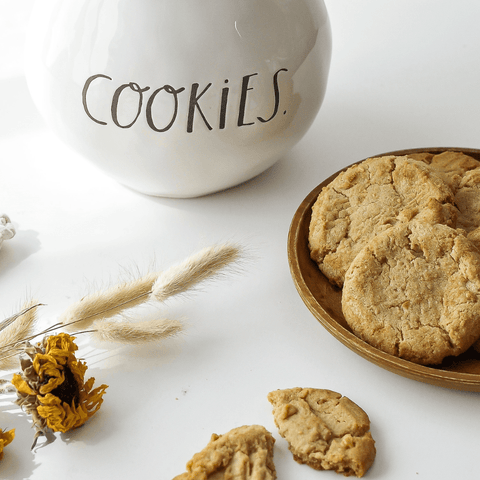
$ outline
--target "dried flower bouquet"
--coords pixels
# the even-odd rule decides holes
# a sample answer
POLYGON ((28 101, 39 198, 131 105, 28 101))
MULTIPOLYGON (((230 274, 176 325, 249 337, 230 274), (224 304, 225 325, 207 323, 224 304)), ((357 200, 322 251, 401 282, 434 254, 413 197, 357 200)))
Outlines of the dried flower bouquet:
MULTIPOLYGON (((13 375, 11 383, 3 381, 0 392, 13 385, 17 392, 17 403, 31 418, 36 431, 32 448, 36 445, 38 437, 53 432, 65 432, 80 427, 100 409, 107 385, 93 388, 94 378, 85 381, 86 363, 76 358, 75 334, 90 334, 96 341, 134 344, 158 341, 177 335, 183 331, 183 324, 179 320, 161 319, 132 322, 123 316, 124 312, 146 302, 163 302, 170 298, 190 291, 206 281, 222 275, 228 267, 237 266, 242 257, 242 250, 238 245, 222 244, 201 250, 184 261, 160 273, 149 273, 144 276, 86 296, 62 313, 58 322, 40 332, 36 332, 37 309, 42 305, 30 302, 22 311, 0 323, 0 371, 17 368, 19 359, 21 371, 13 375), (43 337, 40 342, 32 343, 35 337, 43 337), (73 334, 63 332, 51 334, 59 330, 65 330, 73 334)), ((0 436, 0 448, 11 442, 14 434, 12 430, 0 436)))

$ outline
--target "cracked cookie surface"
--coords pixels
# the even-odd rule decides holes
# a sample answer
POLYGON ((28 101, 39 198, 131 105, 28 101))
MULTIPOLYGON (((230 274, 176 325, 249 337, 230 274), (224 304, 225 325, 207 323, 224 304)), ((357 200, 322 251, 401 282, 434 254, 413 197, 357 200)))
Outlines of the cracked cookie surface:
POLYGON ((362 477, 373 463, 376 454, 375 443, 370 432, 370 421, 367 414, 355 403, 338 393, 329 390, 308 388, 293 388, 270 392, 267 398, 273 406, 274 420, 281 436, 286 439, 289 444, 289 448, 297 462, 306 464, 317 470, 333 470, 346 476, 353 476, 362 477))
POLYGON ((353 166, 340 174, 321 191, 313 207, 309 231, 309 245, 311 256, 328 279, 339 287, 343 285, 345 273, 358 252, 365 246, 372 237, 390 228, 398 222, 417 218, 429 223, 440 223, 456 227, 457 210, 453 205, 453 192, 446 182, 428 165, 422 161, 404 157, 386 156, 377 158, 371 158, 353 166))
POLYGON ((440 224, 432 225, 413 220, 397 225, 377 236, 360 252, 352 263, 346 275, 342 295, 342 308, 346 319, 355 334, 371 345, 387 353, 424 365, 441 363, 444 358, 451 355, 456 356, 468 349, 480 336, 480 256, 477 250, 461 231, 440 224))
POLYGON ((187 472, 177 476, 172 480, 276 480, 276 472, 273 460, 273 448, 275 440, 270 433, 263 426, 255 425, 237 427, 222 435, 212 434, 211 440, 203 450, 195 454, 187 464, 187 472))
POLYGON ((431 166, 451 188, 455 194, 464 175, 469 171, 480 167, 480 162, 472 157, 461 152, 451 151, 448 150, 438 154, 434 154, 426 152, 421 153, 409 154, 408 157, 414 159, 420 160, 431 166))
POLYGON ((459 211, 457 219, 457 228, 462 228, 469 234, 468 237, 480 247, 480 230, 475 232, 480 226, 480 162, 472 157, 460 152, 450 151, 446 151, 439 154, 423 153, 419 153, 408 155, 408 157, 423 161, 431 166, 451 188, 454 194, 454 201, 455 205, 459 211))
POLYGON ((455 194, 455 202, 459 211, 458 220, 458 227, 463 229, 470 233, 472 232, 480 226, 480 167, 465 173, 460 182, 457 190, 455 194))

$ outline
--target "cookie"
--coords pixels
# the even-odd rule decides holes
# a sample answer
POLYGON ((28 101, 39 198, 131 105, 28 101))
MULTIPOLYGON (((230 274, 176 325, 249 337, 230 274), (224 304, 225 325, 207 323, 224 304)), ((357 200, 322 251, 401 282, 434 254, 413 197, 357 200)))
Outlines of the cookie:
POLYGON ((273 460, 273 448, 275 440, 272 436, 263 426, 253 425, 238 427, 222 435, 212 434, 210 441, 202 451, 195 454, 187 464, 187 472, 177 476, 172 480, 232 480, 276 480, 276 472, 273 460))
POLYGON ((455 227, 457 211, 453 204, 453 194, 450 188, 434 171, 431 167, 423 162, 405 157, 387 156, 376 158, 372 158, 351 167, 339 175, 322 190, 313 206, 309 232, 309 245, 311 257, 330 281, 340 287, 343 285, 345 273, 358 252, 376 235, 390 228, 398 222, 418 218, 430 223, 442 223, 455 227))
POLYGON ((432 225, 415 220, 397 225, 378 235, 365 246, 352 263, 346 275, 342 295, 342 307, 345 318, 354 333, 369 344, 385 352, 419 364, 429 365, 441 363, 445 357, 458 355, 468 349, 480 336, 480 254, 462 232, 440 224, 432 225))
POLYGON ((480 252, 480 227, 478 227, 474 229, 467 233, 467 237, 476 247, 479 252, 480 252))
POLYGON ((455 196, 455 203, 459 211, 457 227, 461 228, 469 232, 471 232, 480 226, 480 168, 476 168, 465 173, 459 183, 455 196))
POLYGON ((471 170, 480 167, 480 162, 472 157, 461 152, 451 151, 448 150, 439 154, 424 153, 410 154, 407 157, 423 161, 432 167, 452 189, 454 193, 455 193, 464 175, 471 170))
POLYGON ((368 415, 357 405, 346 397, 330 390, 307 388, 294 388, 269 392, 268 399, 273 406, 274 420, 281 436, 286 439, 295 460, 318 470, 333 470, 346 476, 353 476, 362 477, 373 463, 376 454, 375 443, 370 432, 370 421, 368 415))

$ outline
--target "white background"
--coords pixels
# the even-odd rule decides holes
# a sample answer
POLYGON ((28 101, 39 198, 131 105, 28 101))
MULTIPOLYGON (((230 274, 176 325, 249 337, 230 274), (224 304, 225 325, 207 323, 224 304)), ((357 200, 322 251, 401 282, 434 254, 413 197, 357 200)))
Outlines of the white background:
POLYGON ((480 394, 449 390, 409 380, 386 371, 357 356, 329 335, 304 306, 290 278, 286 250, 288 229, 297 206, 314 187, 340 168, 372 155, 397 149, 438 146, 480 147, 480 5, 479 1, 417 0, 326 0, 333 31, 333 57, 326 99, 312 128, 296 147, 268 171, 244 185, 207 197, 185 200, 148 197, 121 187, 59 141, 46 127, 30 99, 22 72, 21 51, 31 0, 19 2, 0 1, 0 210, 8 214, 16 225, 17 237, 4 243, 0 255, 0 318, 10 316, 30 296, 47 305, 40 310, 42 322, 51 324, 68 305, 96 287, 115 283, 126 271, 147 271, 153 262, 161 270, 203 247, 228 240, 244 243, 252 253, 242 273, 215 282, 193 296, 166 304, 162 313, 189 321, 185 336, 152 348, 99 348, 80 337, 81 353, 90 365, 87 374, 109 385, 101 411, 79 430, 59 437, 50 445, 30 452, 33 431, 26 416, 11 403, 13 395, 0 396, 0 427, 16 429, 16 437, 0 463, 0 478, 33 480, 129 478, 168 480, 183 472, 190 457, 205 446, 213 432, 220 434, 238 426, 257 423, 265 426, 276 437, 275 460, 279 480, 340 479, 334 472, 318 472, 294 462, 284 440, 277 433, 266 396, 271 390, 296 386, 326 388, 345 394, 368 412, 377 446, 377 459, 365 478, 397 480, 418 479, 470 479, 478 477, 480 394))

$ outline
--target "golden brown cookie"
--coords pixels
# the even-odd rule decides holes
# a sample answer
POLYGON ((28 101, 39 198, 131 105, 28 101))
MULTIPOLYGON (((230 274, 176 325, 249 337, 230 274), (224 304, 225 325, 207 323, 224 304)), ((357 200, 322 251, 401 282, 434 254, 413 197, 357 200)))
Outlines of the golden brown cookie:
POLYGON ((455 194, 455 203, 459 211, 457 227, 466 230, 467 232, 471 232, 480 226, 480 168, 476 168, 465 173, 460 181, 455 194))
POLYGON ((177 476, 172 480, 276 480, 276 472, 273 460, 273 448, 275 440, 272 436, 263 426, 252 425, 238 427, 222 435, 213 434, 210 441, 202 451, 195 454, 187 464, 187 472, 177 476))
POLYGON ((423 161, 435 169, 442 178, 452 189, 455 193, 464 175, 471 170, 480 167, 480 162, 472 157, 461 152, 451 151, 446 151, 439 154, 421 153, 413 154, 409 154, 408 157, 423 161))
POLYGON ((317 470, 333 470, 346 476, 353 476, 362 477, 372 464, 376 455, 375 444, 370 432, 370 421, 367 414, 358 406, 346 397, 330 390, 307 388, 293 388, 270 392, 267 398, 273 406, 274 420, 281 436, 286 439, 289 444, 289 448, 297 462, 306 464, 317 470))
POLYGON ((408 158, 412 158, 413 159, 422 161, 428 164, 430 164, 432 159, 434 156, 434 154, 426 152, 419 152, 417 153, 407 154, 408 158))
POLYGON ((346 319, 355 334, 371 345, 387 353, 421 364, 439 364, 447 356, 458 355, 468 349, 480 336, 480 256, 477 250, 461 231, 440 224, 432 225, 416 221, 396 225, 380 234, 364 247, 352 263, 346 275, 342 296, 342 308, 346 319))
POLYGON ((409 154, 407 157, 423 161, 431 166, 451 188, 454 194, 454 203, 459 211, 457 218, 457 228, 463 228, 468 234, 468 238, 480 248, 480 230, 474 232, 480 225, 480 162, 472 157, 460 152, 446 151, 440 154, 423 153, 409 154))
POLYGON ((480 247, 478 240, 479 232, 472 233, 480 226, 480 162, 473 158, 460 152, 455 152, 447 151, 437 155, 433 155, 429 161, 425 159, 426 162, 430 164, 451 187, 454 194, 454 202, 459 212, 457 218, 457 228, 462 228, 469 234, 468 237, 480 247))
POLYGON ((339 175, 323 189, 313 207, 309 233, 309 246, 312 259, 317 263, 320 269, 331 282, 342 287, 345 273, 358 252, 376 235, 390 228, 398 222, 418 218, 430 223, 443 223, 455 227, 457 210, 453 205, 453 194, 450 188, 435 172, 432 168, 423 162, 405 157, 386 156, 377 158, 372 158, 351 167, 339 175))

